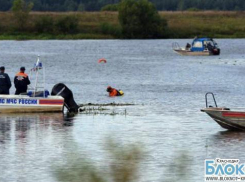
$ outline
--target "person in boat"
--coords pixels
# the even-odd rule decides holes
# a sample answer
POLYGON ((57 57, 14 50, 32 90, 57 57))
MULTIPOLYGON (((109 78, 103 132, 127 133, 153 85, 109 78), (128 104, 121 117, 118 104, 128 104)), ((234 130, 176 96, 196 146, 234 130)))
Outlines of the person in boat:
POLYGON ((207 45, 207 49, 210 51, 214 50, 213 49, 213 47, 211 43, 209 42, 207 45))
POLYGON ((15 79, 14 77, 14 82, 16 90, 15 95, 18 95, 22 93, 26 93, 27 91, 27 87, 30 83, 30 81, 27 74, 25 72, 25 67, 21 67, 20 70, 20 72, 16 74, 15 79))
POLYGON ((113 88, 110 86, 107 87, 107 92, 109 92, 109 96, 112 97, 116 96, 120 96, 124 95, 124 94, 122 90, 118 90, 114 88, 113 88))
POLYGON ((9 94, 9 90, 11 87, 12 86, 11 83, 10 79, 7 73, 5 73, 5 67, 3 66, 1 67, 0 68, 0 94, 10 95, 9 94))
POLYGON ((185 49, 188 50, 191 48, 191 44, 187 43, 185 49))

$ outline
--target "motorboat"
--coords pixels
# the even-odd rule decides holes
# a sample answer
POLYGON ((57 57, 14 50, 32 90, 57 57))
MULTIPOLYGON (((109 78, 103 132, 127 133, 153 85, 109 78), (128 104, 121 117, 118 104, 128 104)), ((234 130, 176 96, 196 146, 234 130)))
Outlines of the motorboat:
POLYGON ((45 88, 45 69, 41 62, 40 61, 39 56, 36 62, 36 63, 30 72, 30 78, 32 85, 28 86, 28 88, 27 93, 22 93, 19 95, 0 95, 0 113, 16 113, 37 112, 62 112, 63 110, 64 102, 64 98, 60 96, 51 96, 47 90, 45 88))
POLYGON ((173 50, 179 54, 181 55, 198 56, 205 56, 216 55, 220 55, 220 48, 219 48, 217 43, 211 38, 195 38, 192 43, 192 44, 187 43, 185 47, 180 47, 178 43, 176 42, 175 41, 172 45, 173 50))
POLYGON ((239 110, 238 108, 235 110, 231 110, 230 108, 222 107, 218 107, 213 93, 212 92, 208 92, 205 96, 206 104, 206 108, 202 109, 201 110, 201 111, 206 113, 207 114, 222 127, 229 130, 236 130, 245 131, 245 111, 239 110), (213 99, 215 106, 212 106, 208 105, 208 95, 211 95, 213 99))
POLYGON ((69 111, 74 112, 78 112, 79 107, 73 99, 73 95, 71 91, 65 84, 61 83, 56 84, 53 88, 51 94, 48 91, 45 86, 45 68, 41 62, 38 55, 37 60, 30 72, 30 79, 32 84, 28 88, 27 93, 22 93, 19 95, 0 95, 0 113, 31 113, 36 112, 34 113, 47 112, 62 112, 65 106, 69 111))
POLYGON ((60 96, 56 96, 38 97, 33 97, 26 95, 0 95, 0 113, 7 113, 5 112, 12 113, 17 113, 46 112, 62 112, 63 110, 64 102, 64 98, 60 96))

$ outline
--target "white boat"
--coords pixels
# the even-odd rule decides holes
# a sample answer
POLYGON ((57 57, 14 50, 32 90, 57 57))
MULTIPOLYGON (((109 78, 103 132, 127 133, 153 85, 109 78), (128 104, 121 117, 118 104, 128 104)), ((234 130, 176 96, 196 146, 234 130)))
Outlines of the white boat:
POLYGON ((26 94, 16 95, 0 95, 0 113, 20 113, 47 112, 61 112, 63 111, 64 103, 64 98, 60 96, 59 97, 59 93, 54 96, 49 95, 48 91, 45 88, 45 72, 44 68, 39 60, 39 56, 33 69, 31 69, 30 79, 32 82, 32 76, 34 75, 33 79, 34 81, 34 86, 32 86, 28 87, 28 90, 26 94), (43 81, 39 83, 39 78, 42 77, 43 75, 43 81))
POLYGON ((208 92, 205 96, 206 104, 206 108, 201 109, 201 111, 206 113, 207 114, 222 127, 229 130, 234 130, 245 131, 245 113, 244 108, 241 110, 237 108, 234 110, 229 109, 231 108, 222 107, 218 107, 213 93, 212 92, 208 92), (213 99, 215 106, 209 106, 208 103, 207 99, 208 95, 210 95, 214 98, 213 99))
POLYGON ((220 55, 220 49, 218 46, 218 45, 213 39, 204 37, 205 38, 195 38, 192 43, 192 44, 187 43, 186 47, 180 47, 178 43, 176 42, 175 41, 172 45, 173 50, 177 53, 181 55, 194 56, 207 56, 216 55, 220 55))
POLYGON ((24 113, 31 112, 29 113, 36 112, 62 112, 63 110, 64 102, 64 98, 60 96, 37 97, 32 97, 25 95, 0 95, 0 113, 24 113))

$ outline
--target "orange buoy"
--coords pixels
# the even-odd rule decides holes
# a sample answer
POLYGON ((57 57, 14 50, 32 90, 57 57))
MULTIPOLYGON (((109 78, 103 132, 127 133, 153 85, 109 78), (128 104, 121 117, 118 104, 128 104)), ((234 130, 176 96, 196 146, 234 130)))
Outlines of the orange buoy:
POLYGON ((98 60, 98 63, 103 63, 101 62, 106 63, 107 62, 106 59, 102 58, 98 60))

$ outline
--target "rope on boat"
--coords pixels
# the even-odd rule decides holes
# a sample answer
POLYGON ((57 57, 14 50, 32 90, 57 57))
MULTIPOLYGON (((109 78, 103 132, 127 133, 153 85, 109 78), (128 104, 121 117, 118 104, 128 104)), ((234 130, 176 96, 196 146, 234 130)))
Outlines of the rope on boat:
POLYGON ((65 90, 65 87, 64 87, 55 95, 58 96, 65 90))

